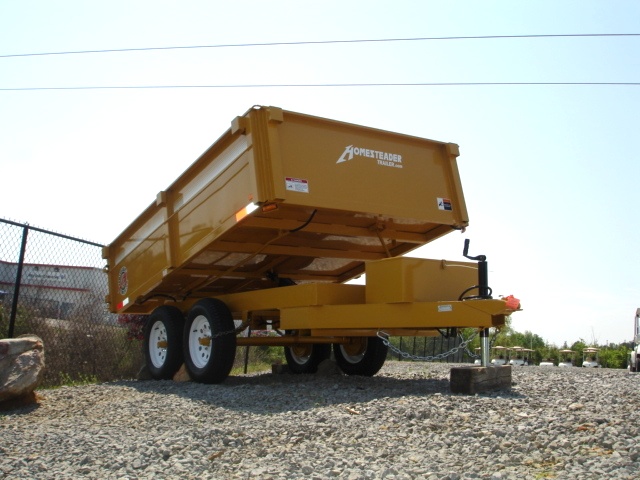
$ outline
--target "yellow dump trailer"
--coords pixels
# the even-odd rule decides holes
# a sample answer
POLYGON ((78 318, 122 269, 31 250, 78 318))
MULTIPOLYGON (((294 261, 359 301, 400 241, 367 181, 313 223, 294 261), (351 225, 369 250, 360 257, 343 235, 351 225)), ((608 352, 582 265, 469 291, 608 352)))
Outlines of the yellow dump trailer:
POLYGON ((155 378, 170 378, 184 361, 193 380, 218 383, 229 375, 237 345, 283 345, 290 370, 312 373, 334 348, 336 362, 348 374, 373 375, 382 367, 387 351, 386 335, 436 335, 440 329, 472 327, 483 331, 501 324, 516 307, 501 299, 493 299, 483 279, 482 262, 457 262, 402 257, 408 252, 454 230, 466 229, 468 218, 456 161, 459 146, 286 111, 275 107, 255 107, 233 120, 228 130, 103 251, 109 274, 108 306, 113 313, 148 314, 144 345, 147 364, 155 378), (239 335, 243 329, 270 329, 280 335, 265 337, 239 335), (366 285, 343 284, 366 272, 366 285), (477 295, 464 296, 475 287, 477 295))

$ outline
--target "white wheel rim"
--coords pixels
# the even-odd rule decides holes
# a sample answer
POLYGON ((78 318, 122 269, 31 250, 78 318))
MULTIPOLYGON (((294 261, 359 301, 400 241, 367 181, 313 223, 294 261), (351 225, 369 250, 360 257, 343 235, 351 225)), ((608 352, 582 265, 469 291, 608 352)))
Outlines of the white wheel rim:
POLYGON ((149 353, 151 361, 154 367, 161 368, 165 363, 167 355, 167 347, 161 347, 160 344, 164 345, 168 345, 167 331, 164 323, 160 321, 156 321, 152 326, 149 339, 149 353))
POLYGON ((348 351, 342 344, 340 346, 341 353, 345 361, 351 364, 359 364, 363 359, 366 353, 366 349, 362 349, 359 353, 353 354, 348 353, 348 351))
POLYGON ((212 350, 211 341, 211 329, 209 321, 205 316, 199 315, 194 319, 189 336, 189 349, 190 357, 194 365, 198 368, 204 368, 209 362, 212 350))
POLYGON ((290 352, 292 359, 296 364, 301 365, 305 365, 309 360, 311 358, 312 350, 311 348, 290 348, 290 352))

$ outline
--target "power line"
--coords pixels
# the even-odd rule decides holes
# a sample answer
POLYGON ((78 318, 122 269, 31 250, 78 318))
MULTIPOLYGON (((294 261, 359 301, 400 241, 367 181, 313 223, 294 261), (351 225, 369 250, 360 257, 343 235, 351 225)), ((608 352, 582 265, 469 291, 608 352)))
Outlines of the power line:
POLYGON ((337 44, 368 43, 397 42, 459 40, 517 39, 536 38, 561 38, 584 37, 639 37, 640 33, 604 33, 600 34, 547 34, 513 35, 464 36, 430 37, 400 38, 369 39, 312 41, 278 42, 256 43, 228 44, 204 45, 183 46, 149 47, 113 49, 85 50, 53 52, 25 53, 0 55, 1 58, 66 55, 134 52, 191 49, 233 48, 244 47, 260 47, 337 44))
POLYGON ((153 89, 221 89, 244 88, 306 88, 349 87, 400 87, 441 86, 640 86, 640 82, 418 82, 414 83, 337 83, 315 84, 242 84, 236 85, 232 84, 224 85, 151 85, 129 86, 85 86, 63 87, 30 87, 0 88, 0 91, 44 91, 99 90, 130 90, 153 89))

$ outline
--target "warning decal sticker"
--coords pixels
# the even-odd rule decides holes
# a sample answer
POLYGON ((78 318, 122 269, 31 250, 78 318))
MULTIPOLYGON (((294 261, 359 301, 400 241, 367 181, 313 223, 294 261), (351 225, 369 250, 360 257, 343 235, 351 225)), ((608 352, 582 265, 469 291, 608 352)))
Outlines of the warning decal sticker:
POLYGON ((309 193, 309 187, 308 180, 304 179, 286 177, 285 180, 286 186, 286 190, 291 191, 303 193, 309 193))
POLYGON ((437 198, 438 209, 441 210, 452 211, 452 207, 451 200, 446 198, 437 198))

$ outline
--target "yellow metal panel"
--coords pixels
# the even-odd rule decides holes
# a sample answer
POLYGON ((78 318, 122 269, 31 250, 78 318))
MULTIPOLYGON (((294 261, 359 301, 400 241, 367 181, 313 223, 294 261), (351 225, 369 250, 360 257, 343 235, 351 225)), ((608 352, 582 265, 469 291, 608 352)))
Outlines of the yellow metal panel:
MULTIPOLYGON (((313 337, 333 336, 336 337, 343 336, 352 337, 375 336, 379 329, 313 329, 309 331, 309 335, 313 337)), ((411 329, 385 328, 384 332, 390 336, 405 336, 428 337, 439 336, 440 332, 436 329, 429 330, 421 329, 411 329)))
POLYGON ((353 211, 363 211, 384 215, 463 227, 469 223, 459 180, 450 178, 452 174, 458 174, 455 163, 458 152, 457 146, 450 144, 353 125, 285 111, 283 122, 274 127, 279 149, 282 178, 274 178, 275 196, 286 199, 288 203, 353 211))
POLYGON ((194 197, 193 201, 183 207, 178 214, 179 218, 179 230, 174 232, 180 245, 180 260, 182 264, 202 251, 210 244, 237 223, 235 214, 244 208, 250 201, 251 194, 250 177, 251 173, 247 161, 242 161, 242 157, 217 177, 216 181, 209 184, 194 197))
POLYGON ((458 300, 461 293, 466 289, 478 283, 477 264, 469 262, 456 262, 444 260, 438 260, 398 257, 366 263, 366 303, 425 302, 458 300))
POLYGON ((504 316, 512 312, 505 309, 505 302, 501 300, 474 300, 462 302, 439 302, 349 305, 330 305, 281 309, 280 323, 281 329, 312 329, 316 328, 339 329, 360 329, 415 328, 486 328, 504 324, 504 316))
POLYGON ((364 286, 360 285, 328 284, 306 284, 223 295, 215 297, 222 301, 234 312, 260 310, 270 310, 304 306, 358 304, 364 303, 364 286))

